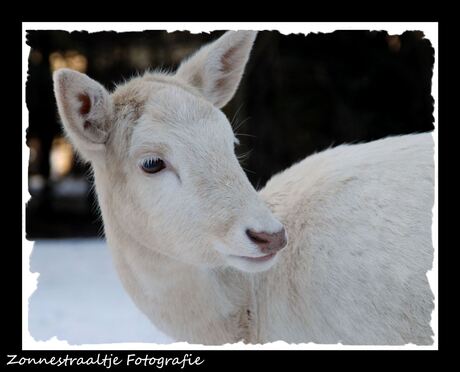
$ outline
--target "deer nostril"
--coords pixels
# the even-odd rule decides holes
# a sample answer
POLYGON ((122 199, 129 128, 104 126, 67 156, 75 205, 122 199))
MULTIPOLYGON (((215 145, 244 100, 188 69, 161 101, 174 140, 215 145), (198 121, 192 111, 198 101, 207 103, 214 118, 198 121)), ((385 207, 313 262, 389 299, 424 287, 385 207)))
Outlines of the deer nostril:
POLYGON ((269 243, 269 237, 267 240, 267 237, 269 234, 262 232, 255 232, 247 228, 246 233, 250 240, 257 244, 260 244, 269 243))
POLYGON ((282 249, 287 243, 285 230, 284 228, 277 233, 258 232, 248 229, 246 231, 248 238, 260 248, 262 252, 267 253, 271 253, 282 249))

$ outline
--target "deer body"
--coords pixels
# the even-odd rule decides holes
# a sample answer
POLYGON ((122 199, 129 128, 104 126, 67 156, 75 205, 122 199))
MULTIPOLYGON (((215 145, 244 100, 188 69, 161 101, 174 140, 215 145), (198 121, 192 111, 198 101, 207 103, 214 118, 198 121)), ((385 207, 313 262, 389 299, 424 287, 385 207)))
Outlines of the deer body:
POLYGON ((240 167, 233 151, 234 136, 227 120, 219 110, 232 96, 239 82, 255 36, 253 32, 229 32, 182 64, 175 75, 150 74, 134 79, 110 94, 96 82, 79 73, 64 70, 55 74, 55 88, 59 111, 67 133, 83 157, 91 162, 106 235, 122 283, 137 305, 155 325, 178 341, 208 344, 221 344, 234 342, 263 343, 272 341, 361 344, 430 344, 432 333, 429 323, 434 300, 425 274, 431 267, 433 251, 431 243, 431 210, 433 203, 433 143, 430 133, 388 138, 365 144, 339 146, 311 156, 272 178, 259 194, 253 189, 240 167))

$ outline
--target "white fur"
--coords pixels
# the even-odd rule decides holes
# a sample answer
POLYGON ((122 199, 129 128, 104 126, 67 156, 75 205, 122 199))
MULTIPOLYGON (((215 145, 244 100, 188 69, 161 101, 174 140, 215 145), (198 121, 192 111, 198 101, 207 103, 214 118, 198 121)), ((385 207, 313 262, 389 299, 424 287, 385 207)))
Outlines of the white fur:
POLYGON ((161 329, 179 341, 210 344, 243 341, 253 343, 274 341, 361 344, 432 344, 430 320, 434 300, 425 274, 431 267, 433 251, 430 234, 433 199, 433 142, 430 134, 398 136, 364 144, 344 145, 311 156, 271 179, 258 194, 249 183, 234 154, 234 136, 228 121, 219 109, 231 98, 238 85, 255 38, 255 32, 227 32, 217 41, 203 48, 179 68, 177 75, 149 73, 120 86, 111 94, 86 76, 70 70, 60 70, 55 75, 55 89, 59 110, 67 133, 82 155, 91 162, 106 235, 119 274, 126 289, 140 309, 161 329), (289 237, 288 245, 267 263, 255 263, 243 258, 261 256, 259 248, 248 240, 245 229, 276 233, 284 226, 289 237), (166 160, 167 168, 153 175, 145 175, 138 166, 147 156, 166 160), (76 96, 83 93, 92 100, 90 111, 82 114, 76 96), (91 125, 81 128, 87 117, 91 125))

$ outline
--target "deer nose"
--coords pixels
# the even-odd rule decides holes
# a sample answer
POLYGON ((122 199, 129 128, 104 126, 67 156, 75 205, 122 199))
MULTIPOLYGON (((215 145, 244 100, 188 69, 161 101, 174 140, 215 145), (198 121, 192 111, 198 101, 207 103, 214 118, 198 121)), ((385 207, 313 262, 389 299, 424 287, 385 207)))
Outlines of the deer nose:
POLYGON ((247 228, 246 233, 248 238, 259 247, 262 252, 268 254, 273 253, 280 250, 286 246, 287 240, 286 233, 284 227, 279 231, 274 233, 260 232, 256 232, 247 228))

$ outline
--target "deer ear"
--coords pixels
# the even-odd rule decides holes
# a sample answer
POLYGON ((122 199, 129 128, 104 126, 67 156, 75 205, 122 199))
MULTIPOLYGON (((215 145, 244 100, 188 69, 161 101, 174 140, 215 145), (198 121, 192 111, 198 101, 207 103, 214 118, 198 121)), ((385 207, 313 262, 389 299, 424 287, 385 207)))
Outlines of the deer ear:
POLYGON ((190 58, 181 64, 176 74, 178 78, 199 89, 204 96, 212 103, 219 108, 223 107, 233 96, 238 86, 244 71, 245 66, 248 60, 257 32, 253 31, 228 31, 217 40, 203 47, 190 58))
POLYGON ((60 69, 54 73, 53 77, 54 83, 54 88, 58 109, 65 131, 81 155, 88 160, 93 160, 97 154, 105 150, 105 143, 107 139, 113 111, 113 106, 110 95, 104 87, 100 84, 86 75, 70 69, 60 69))

